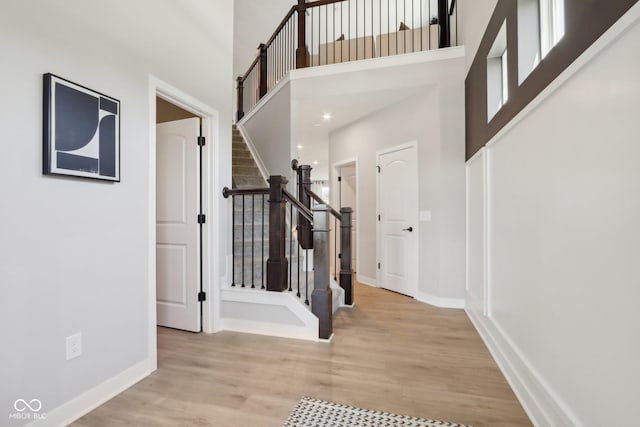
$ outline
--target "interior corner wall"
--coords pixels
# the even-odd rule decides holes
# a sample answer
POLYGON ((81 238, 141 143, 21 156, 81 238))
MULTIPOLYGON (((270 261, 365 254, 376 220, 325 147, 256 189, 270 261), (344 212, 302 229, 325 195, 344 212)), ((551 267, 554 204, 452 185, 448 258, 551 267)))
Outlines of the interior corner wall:
POLYGON ((640 156, 640 102, 640 5, 635 5, 598 43, 596 54, 589 51, 549 89, 524 112, 467 163, 468 207, 467 310, 536 425, 591 426, 635 424, 640 417, 640 364, 639 326, 640 272, 636 266, 640 257, 640 170, 637 163, 640 156))
MULTIPOLYGON (((368 116, 330 134, 329 141, 330 165, 357 157, 358 163, 358 218, 359 234, 358 276, 373 281, 377 275, 376 240, 376 151, 414 141, 418 141, 419 191, 419 209, 432 212, 432 221, 419 223, 419 292, 435 297, 456 299, 464 297, 464 177, 464 129, 461 122, 453 123, 464 115, 464 89, 461 81, 457 85, 436 87, 425 89, 413 97, 368 116)), ((335 198, 337 191, 332 189, 331 193, 335 198)))
MULTIPOLYGON (((189 0, 172 2, 138 1, 40 0, 36 2, 3 2, 0 6, 0 50, 3 56, 1 74, 4 83, 0 89, 0 138, 3 152, 0 156, 0 241, 0 425, 22 425, 30 420, 8 420, 16 399, 39 399, 52 424, 56 411, 144 362, 149 362, 146 373, 155 368, 148 341, 150 326, 149 260, 150 201, 149 88, 150 73, 217 110, 221 126, 212 143, 220 145, 220 156, 231 160, 232 83, 232 0, 218 1, 212 6, 189 0), (42 175, 43 74, 50 72, 121 100, 121 183, 113 183, 42 175), (65 356, 65 337, 82 332, 82 356, 68 362, 65 356)), ((231 185, 231 162, 220 162, 229 179, 221 185, 231 185)), ((75 415, 95 402, 90 399, 74 406, 75 415)), ((222 212, 211 214, 217 221, 222 212)))

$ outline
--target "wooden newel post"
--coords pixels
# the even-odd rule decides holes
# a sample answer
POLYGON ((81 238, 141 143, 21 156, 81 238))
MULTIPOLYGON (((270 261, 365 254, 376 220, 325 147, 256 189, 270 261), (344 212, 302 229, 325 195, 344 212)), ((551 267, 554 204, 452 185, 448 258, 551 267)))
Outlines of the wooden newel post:
POLYGON ((332 292, 330 286, 330 267, 329 257, 330 253, 329 232, 329 217, 330 213, 327 205, 318 205, 313 209, 314 217, 314 225, 313 229, 314 249, 313 253, 314 269, 314 287, 311 297, 311 305, 313 314, 319 319, 319 338, 324 339, 329 339, 332 334, 332 318, 333 314, 332 305, 332 292))
POLYGON ((244 82, 243 77, 237 77, 237 123, 243 118, 244 114, 244 108, 243 104, 244 98, 244 82))
POLYGON ((352 254, 352 216, 353 212, 352 208, 344 207, 340 211, 342 217, 341 222, 340 255, 340 262, 341 266, 340 271, 340 287, 345 291, 345 305, 353 305, 354 302, 353 287, 352 254))
POLYGON ((266 94, 268 90, 267 75, 268 71, 267 54, 267 49, 265 44, 261 43, 258 47, 259 51, 259 99, 262 99, 266 94))
POLYGON ((306 44, 306 0, 298 0, 297 20, 298 22, 298 32, 297 36, 298 46, 296 50, 296 69, 305 68, 309 66, 309 53, 306 44))
POLYGON ((283 192, 288 181, 285 176, 271 176, 268 180, 270 189, 269 196, 269 257, 267 261, 267 291, 283 292, 288 289, 287 277, 288 267, 288 262, 285 251, 286 247, 286 201, 283 197, 283 192))
POLYGON ((439 48, 445 48, 450 47, 450 38, 449 19, 448 0, 438 0, 438 22, 440 26, 440 39, 439 48))
MULTIPOLYGON (((299 200, 306 208, 311 209, 311 197, 308 195, 307 190, 311 190, 311 172, 312 168, 308 165, 302 165, 297 168, 298 176, 298 192, 299 200)), ((303 249, 314 249, 314 243, 311 224, 302 214, 298 214, 298 239, 300 244, 303 249)))

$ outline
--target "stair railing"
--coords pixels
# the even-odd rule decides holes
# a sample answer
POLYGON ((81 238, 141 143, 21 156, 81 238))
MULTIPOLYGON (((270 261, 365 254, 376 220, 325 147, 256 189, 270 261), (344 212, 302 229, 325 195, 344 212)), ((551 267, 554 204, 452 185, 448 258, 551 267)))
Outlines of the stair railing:
POLYGON ((251 111, 263 97, 285 77, 290 70, 417 52, 458 45, 457 5, 455 0, 436 0, 437 8, 431 9, 432 0, 321 0, 313 1, 297 0, 297 4, 292 6, 267 42, 258 45, 258 55, 245 74, 237 78, 237 121, 241 120, 247 112, 251 111))
POLYGON ((292 283, 294 278, 293 267, 294 255, 297 251, 297 296, 304 299, 305 304, 310 305, 312 313, 319 319, 319 338, 328 339, 332 336, 333 303, 330 285, 330 251, 329 222, 330 208, 325 205, 316 205, 311 209, 286 190, 287 178, 282 176, 271 176, 268 180, 269 188, 245 189, 223 189, 223 196, 227 198, 231 197, 233 210, 232 221, 232 254, 233 261, 231 286, 243 288, 247 287, 256 288, 259 282, 261 288, 274 292, 293 291, 292 283), (294 228, 299 231, 300 226, 294 226, 294 212, 311 225, 313 256, 313 291, 309 294, 309 248, 305 249, 304 288, 301 283, 301 246, 297 244, 296 252, 293 248, 294 228), (260 266, 256 266, 254 261, 256 257, 255 241, 256 227, 262 233, 260 242, 261 260, 260 266), (268 194, 268 234, 265 234, 265 198, 268 194), (256 206, 261 206, 261 222, 256 223, 256 206), (245 258, 251 254, 250 272, 246 272, 245 258), (237 255, 241 256, 241 269, 238 275, 236 263, 237 255), (264 259, 264 248, 268 242, 268 259, 264 259), (251 244, 249 249, 246 234, 250 234, 251 244), (236 240, 237 233, 241 233, 240 245, 236 240), (247 215, 247 208, 250 200, 251 213, 247 215), (289 247, 289 257, 287 257, 287 247, 289 247), (247 217, 251 218, 249 227, 247 217), (290 240, 287 246, 287 234, 290 240), (290 221, 287 225, 287 215, 290 221))
MULTIPOLYGON (((297 173, 298 200, 308 209, 310 209, 312 200, 316 202, 318 206, 326 206, 328 212, 334 219, 334 267, 333 274, 335 280, 338 280, 338 270, 339 272, 339 284, 345 293, 345 305, 353 305, 354 300, 353 287, 352 248, 352 229, 353 209, 350 207, 342 207, 339 212, 311 190, 311 172, 312 168, 308 165, 301 165, 298 161, 294 159, 291 164, 292 169, 297 173), (341 232, 338 235, 338 228, 341 232), (338 221, 341 225, 338 227, 338 221), (338 246, 340 249, 338 253, 338 246)), ((303 233, 310 233, 311 229, 306 227, 305 218, 299 218, 299 224, 298 228, 301 245, 310 241, 309 236, 305 237, 303 233)), ((315 239, 313 243, 315 246, 315 239)))

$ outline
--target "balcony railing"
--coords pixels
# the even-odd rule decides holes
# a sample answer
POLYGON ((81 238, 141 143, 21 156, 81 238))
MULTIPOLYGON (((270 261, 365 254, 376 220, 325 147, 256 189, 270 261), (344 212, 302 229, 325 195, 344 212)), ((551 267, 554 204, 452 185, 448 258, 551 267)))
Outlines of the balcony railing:
POLYGON ((416 52, 458 45, 456 0, 320 0, 308 2, 299 0, 297 4, 291 8, 268 41, 259 45, 257 57, 243 76, 238 77, 237 118, 238 122, 291 70, 416 52))

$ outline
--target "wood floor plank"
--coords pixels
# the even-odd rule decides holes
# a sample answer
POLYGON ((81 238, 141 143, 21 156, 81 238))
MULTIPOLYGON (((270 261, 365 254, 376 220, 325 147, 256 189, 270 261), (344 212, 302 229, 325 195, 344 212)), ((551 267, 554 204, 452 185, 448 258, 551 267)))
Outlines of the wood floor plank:
POLYGON ((304 395, 349 405, 402 414, 468 424, 478 427, 531 426, 530 422, 464 311, 434 308, 399 294, 356 284, 356 307, 338 310, 334 323, 335 337, 331 343, 319 343, 228 332, 210 335, 195 334, 162 328, 158 328, 158 371, 74 423, 78 427, 101 426, 281 426, 300 398, 304 395))

